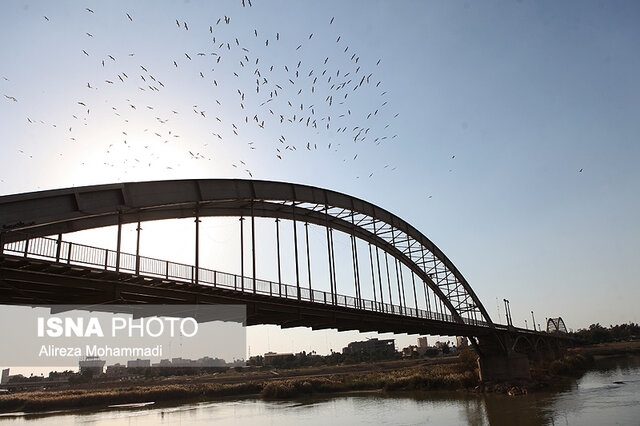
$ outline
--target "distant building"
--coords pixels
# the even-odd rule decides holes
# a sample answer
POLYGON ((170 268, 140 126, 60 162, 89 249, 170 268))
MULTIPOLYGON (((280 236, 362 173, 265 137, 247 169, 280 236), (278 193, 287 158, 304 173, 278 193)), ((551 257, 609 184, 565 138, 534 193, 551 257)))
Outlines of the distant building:
POLYGON ((171 361, 171 366, 176 367, 186 367, 190 366, 193 362, 192 360, 188 359, 184 359, 180 357, 176 357, 178 358, 172 358, 171 361))
POLYGON ((454 354, 458 351, 457 350, 455 346, 454 347, 451 341, 447 341, 441 342, 442 341, 438 341, 435 343, 435 347, 444 355, 449 355, 454 354))
POLYGON ((372 338, 365 341, 350 342, 347 347, 343 348, 342 353, 345 354, 376 354, 391 357, 395 354, 395 343, 394 339, 390 339, 380 340, 376 338, 372 338))
POLYGON ((127 375, 127 367, 121 364, 117 363, 116 364, 107 366, 105 374, 109 376, 111 376, 122 377, 127 375))
POLYGON ((171 367, 172 365, 171 361, 168 359, 160 359, 162 360, 158 363, 154 363, 153 366, 156 367, 171 367))
POLYGON ((206 356, 197 360, 197 365, 203 367, 223 367, 227 364, 226 363, 224 359, 217 358, 213 358, 206 356))
POLYGON ((456 340, 456 345, 458 349, 459 350, 463 348, 465 348, 469 345, 467 337, 462 337, 458 336, 456 340))
POLYGON ((87 357, 83 360, 79 360, 79 370, 81 374, 87 371, 92 371, 94 375, 102 374, 104 366, 106 363, 106 361, 102 360, 98 357, 87 357))
POLYGON ((402 349, 402 357, 405 359, 412 358, 416 358, 419 356, 418 347, 415 345, 411 345, 402 349))
POLYGON ((150 367, 151 365, 151 361, 149 360, 145 360, 138 359, 134 360, 131 360, 127 361, 127 368, 144 367, 150 367))
POLYGON ((418 348, 427 348, 429 347, 428 342, 428 340, 426 336, 422 337, 418 337, 417 341, 418 343, 418 348))
MULTIPOLYGON (((151 364, 149 360, 149 365, 139 365, 137 366, 152 367, 195 367, 193 368, 202 367, 224 367, 230 365, 238 365, 243 364, 243 361, 235 361, 232 363, 227 363, 224 359, 205 356, 196 360, 182 358, 180 357, 170 359, 161 359, 160 362, 151 364)), ((133 367, 130 363, 134 361, 128 361, 128 367, 133 367)), ((145 359, 140 361, 146 361, 145 359)))
POLYGON ((279 361, 283 361, 289 359, 290 357, 294 357, 294 353, 282 353, 280 354, 272 352, 268 352, 264 354, 263 360, 263 364, 266 366, 273 365, 279 361))
POLYGON ((428 340, 426 336, 422 337, 418 337, 417 342, 418 344, 416 349, 419 357, 424 357, 430 349, 432 349, 428 344, 428 340))

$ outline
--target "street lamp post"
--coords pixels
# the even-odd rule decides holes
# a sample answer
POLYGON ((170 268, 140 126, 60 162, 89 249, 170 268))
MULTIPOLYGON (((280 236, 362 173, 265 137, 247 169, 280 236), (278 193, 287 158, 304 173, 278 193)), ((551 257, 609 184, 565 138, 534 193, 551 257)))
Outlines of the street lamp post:
POLYGON ((532 319, 532 323, 534 331, 536 331, 535 324, 536 326, 536 324, 533 311, 531 311, 532 319))
POLYGON ((503 300, 505 304, 505 312, 507 321, 507 325, 512 325, 512 319, 510 311, 509 301, 507 299, 503 299, 503 300))

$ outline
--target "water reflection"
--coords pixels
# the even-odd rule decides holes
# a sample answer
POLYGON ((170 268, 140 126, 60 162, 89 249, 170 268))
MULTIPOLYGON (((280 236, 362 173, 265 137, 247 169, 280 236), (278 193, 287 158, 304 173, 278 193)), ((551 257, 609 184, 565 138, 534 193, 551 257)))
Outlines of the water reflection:
POLYGON ((462 392, 434 392, 385 394, 373 393, 350 394, 341 396, 304 398, 293 401, 266 401, 251 399, 239 399, 174 406, 156 405, 144 409, 122 410, 80 411, 31 415, 0 415, 0 425, 40 424, 57 426, 67 424, 117 425, 124 424, 141 426, 152 425, 222 424, 227 425, 271 425, 284 426, 304 424, 309 425, 345 424, 356 425, 415 425, 419 424, 484 426, 489 425, 597 425, 610 424, 637 425, 640 418, 640 357, 624 357, 599 361, 597 368, 576 381, 569 381, 549 391, 514 397, 493 394, 479 395, 462 392))

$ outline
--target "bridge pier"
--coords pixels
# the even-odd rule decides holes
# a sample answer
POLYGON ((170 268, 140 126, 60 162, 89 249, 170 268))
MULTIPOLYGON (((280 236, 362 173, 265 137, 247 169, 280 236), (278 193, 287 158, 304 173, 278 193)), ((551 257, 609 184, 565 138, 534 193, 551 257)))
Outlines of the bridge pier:
POLYGON ((480 375, 480 380, 484 382, 496 382, 523 379, 527 380, 531 378, 529 362, 529 357, 525 354, 516 352, 512 349, 513 343, 511 336, 504 334, 500 336, 495 335, 491 336, 482 337, 478 339, 478 347, 479 353, 478 364, 480 375))

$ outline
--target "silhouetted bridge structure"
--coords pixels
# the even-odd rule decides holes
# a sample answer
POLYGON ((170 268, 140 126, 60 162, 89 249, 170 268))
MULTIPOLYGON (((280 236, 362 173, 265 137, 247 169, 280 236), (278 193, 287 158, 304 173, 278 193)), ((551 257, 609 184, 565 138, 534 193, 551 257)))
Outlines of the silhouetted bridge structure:
POLYGON ((495 324, 463 276, 447 257, 424 235, 397 216, 368 202, 336 192, 308 186, 277 182, 238 180, 180 180, 100 185, 12 195, 0 197, 0 303, 29 305, 150 303, 157 304, 243 304, 247 306, 247 324, 277 324, 283 327, 305 326, 310 328, 465 336, 469 337, 480 355, 481 372, 485 379, 504 379, 529 376, 528 357, 558 357, 563 336, 495 324), (190 265, 146 257, 140 254, 140 222, 190 217, 195 219, 194 263, 190 265), (200 267, 200 218, 209 216, 239 216, 241 274, 233 274, 200 267), (256 243, 255 221, 257 217, 275 219, 278 281, 266 281, 256 277, 256 243), (308 224, 322 226, 326 231, 326 250, 330 291, 313 288, 310 260, 308 224), (343 232, 350 237, 353 295, 338 293, 333 231, 343 232), (112 250, 65 241, 64 233, 117 225, 117 248, 112 250), (284 263, 295 265, 295 284, 282 282, 280 228, 282 219, 292 222, 294 242, 293 258, 284 263), (121 251, 122 224, 138 223, 136 254, 121 251), (245 254, 245 219, 250 221, 251 251, 245 254), (305 247, 299 249, 299 223, 304 223, 305 247), (245 263, 250 260, 251 268, 245 272, 245 263), (362 255, 362 244, 369 249, 362 255), (363 290, 374 297, 363 297, 363 290))

